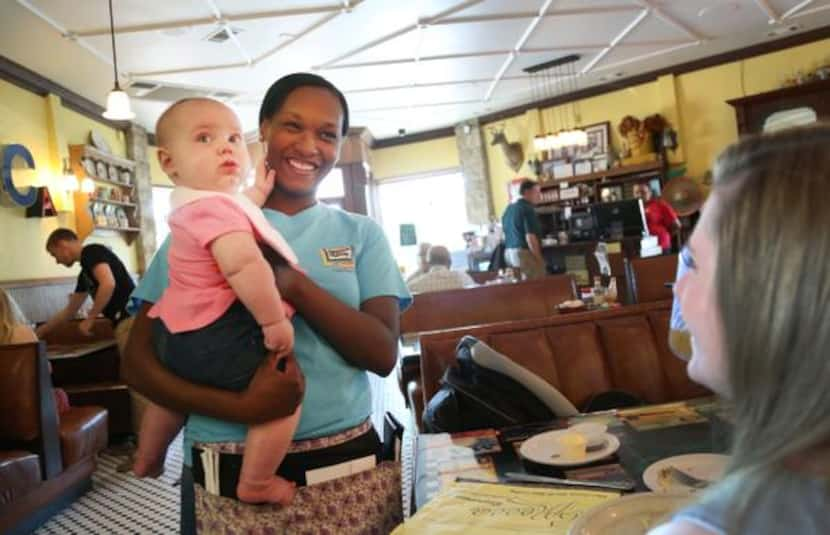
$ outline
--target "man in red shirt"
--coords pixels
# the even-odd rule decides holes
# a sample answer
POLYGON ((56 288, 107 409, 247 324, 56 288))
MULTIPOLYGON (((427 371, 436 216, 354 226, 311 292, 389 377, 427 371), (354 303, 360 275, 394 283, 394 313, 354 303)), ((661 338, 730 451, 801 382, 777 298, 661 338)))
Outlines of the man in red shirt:
POLYGON ((670 253, 672 244, 671 237, 671 232, 681 228, 681 224, 675 211, 669 203, 660 198, 655 198, 651 189, 647 183, 641 183, 634 186, 634 196, 643 200, 647 225, 650 234, 657 236, 659 244, 662 249, 664 254, 670 253))

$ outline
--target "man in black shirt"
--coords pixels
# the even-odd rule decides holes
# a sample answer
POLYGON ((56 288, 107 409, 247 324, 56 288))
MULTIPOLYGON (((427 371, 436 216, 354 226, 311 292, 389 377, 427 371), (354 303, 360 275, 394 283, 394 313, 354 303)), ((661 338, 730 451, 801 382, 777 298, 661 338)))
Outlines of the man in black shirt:
POLYGON ((98 244, 82 245, 74 231, 64 228, 59 228, 51 233, 46 244, 47 252, 54 257, 57 263, 70 267, 80 260, 81 269, 75 290, 64 309, 37 328, 37 336, 42 337, 57 326, 75 316, 88 295, 93 297, 93 305, 86 319, 80 323, 79 329, 83 334, 90 335, 96 317, 102 314, 113 322, 114 326, 127 317, 126 306, 135 284, 120 259, 106 247, 98 244))

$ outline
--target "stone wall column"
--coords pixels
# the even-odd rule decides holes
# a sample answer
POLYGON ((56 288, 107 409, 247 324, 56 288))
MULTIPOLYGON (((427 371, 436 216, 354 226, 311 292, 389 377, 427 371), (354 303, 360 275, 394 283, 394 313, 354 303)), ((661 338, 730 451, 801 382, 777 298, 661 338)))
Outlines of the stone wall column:
POLYGON ((135 201, 138 205, 137 212, 137 223, 140 230, 137 242, 137 249, 136 253, 139 273, 144 273, 156 249, 156 240, 155 223, 153 217, 152 192, 152 184, 148 159, 148 141, 146 129, 131 122, 129 127, 125 129, 127 157, 136 163, 134 192, 136 197, 135 201))
POLYGON ((470 119, 455 126, 455 135, 461 168, 464 179, 466 197, 465 202, 468 222, 472 224, 489 224, 495 215, 490 185, 489 169, 480 125, 477 119, 470 119))

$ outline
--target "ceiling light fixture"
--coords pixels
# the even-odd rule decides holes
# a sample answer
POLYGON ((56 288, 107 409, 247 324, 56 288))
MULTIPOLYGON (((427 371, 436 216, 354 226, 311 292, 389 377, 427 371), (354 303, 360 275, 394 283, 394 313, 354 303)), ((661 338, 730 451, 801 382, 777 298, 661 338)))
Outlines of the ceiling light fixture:
POLYGON ((531 76, 531 87, 534 97, 553 106, 553 119, 559 114, 561 129, 554 133, 552 120, 547 134, 543 133, 535 136, 533 143, 534 149, 538 152, 543 153, 542 160, 551 155, 547 152, 587 145, 588 140, 586 132, 577 126, 580 118, 574 101, 562 103, 558 102, 550 102, 557 97, 563 97, 568 93, 576 94, 578 90, 577 72, 573 64, 581 58, 574 54, 523 69, 531 76))
POLYGON ((114 87, 109 94, 107 98, 107 108, 103 113, 103 117, 112 120, 132 120, 136 115, 131 111, 129 97, 120 87, 118 79, 117 57, 116 52, 112 0, 109 0, 109 11, 112 49, 114 74, 114 87))

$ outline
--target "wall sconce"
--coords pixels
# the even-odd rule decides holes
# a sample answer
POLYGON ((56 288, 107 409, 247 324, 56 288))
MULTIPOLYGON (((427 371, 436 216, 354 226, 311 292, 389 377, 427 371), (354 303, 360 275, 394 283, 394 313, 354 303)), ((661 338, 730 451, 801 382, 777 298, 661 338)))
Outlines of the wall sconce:
POLYGON ((95 183, 88 176, 82 179, 80 186, 80 192, 87 194, 92 194, 95 190, 95 183))
POLYGON ((80 190, 79 182, 76 176, 72 171, 68 163, 67 159, 63 159, 62 182, 62 189, 67 192, 74 192, 80 190))

